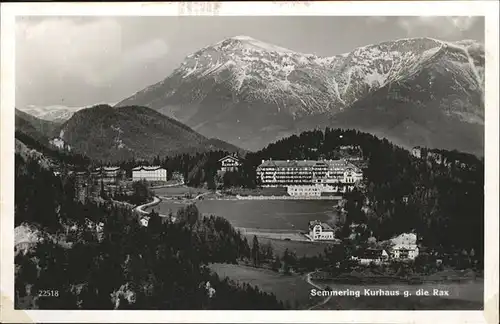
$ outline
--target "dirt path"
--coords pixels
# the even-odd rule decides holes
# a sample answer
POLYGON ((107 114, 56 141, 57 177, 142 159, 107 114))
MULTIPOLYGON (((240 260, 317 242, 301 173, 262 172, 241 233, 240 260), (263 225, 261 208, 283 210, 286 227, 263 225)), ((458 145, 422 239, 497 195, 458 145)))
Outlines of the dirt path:
MULTIPOLYGON (((312 274, 316 272, 316 271, 312 272, 311 272, 306 275, 306 282, 314 287, 319 290, 324 290, 324 287, 320 287, 320 286, 312 282, 311 277, 312 274)), ((324 300, 310 307, 308 310, 312 310, 317 307, 321 306, 327 303, 333 297, 331 296, 326 296, 324 300)))

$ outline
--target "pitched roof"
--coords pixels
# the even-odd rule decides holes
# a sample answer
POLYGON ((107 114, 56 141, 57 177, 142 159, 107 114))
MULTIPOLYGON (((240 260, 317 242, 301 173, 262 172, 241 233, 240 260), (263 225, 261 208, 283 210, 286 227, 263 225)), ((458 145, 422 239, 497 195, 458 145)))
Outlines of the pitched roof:
POLYGON ((115 171, 120 170, 120 167, 118 166, 111 166, 109 167, 105 167, 103 168, 105 172, 106 171, 115 171))
POLYGON ((160 169, 164 169, 160 166, 137 166, 132 169, 132 171, 138 171, 142 170, 149 171, 154 171, 160 169))
POLYGON ((318 165, 325 165, 325 161, 307 160, 265 160, 267 161, 262 161, 264 162, 258 166, 260 167, 312 167, 318 165))
POLYGON ((103 167, 97 167, 93 169, 93 172, 106 171, 115 171, 120 169, 120 167, 118 166, 105 166, 103 167))
POLYGON ((321 226, 323 231, 333 231, 333 228, 329 225, 327 223, 321 222, 317 220, 314 220, 309 222, 309 227, 311 230, 314 226, 319 225, 321 226))
POLYGON ((338 160, 264 160, 259 166, 260 168, 265 167, 287 167, 298 168, 302 167, 327 166, 330 168, 343 169, 350 168, 357 172, 361 172, 361 169, 349 162, 344 159, 338 160))
POLYGON ((222 161, 228 159, 232 159, 236 161, 239 161, 239 158, 236 156, 232 155, 228 155, 224 157, 218 160, 218 161, 222 161))

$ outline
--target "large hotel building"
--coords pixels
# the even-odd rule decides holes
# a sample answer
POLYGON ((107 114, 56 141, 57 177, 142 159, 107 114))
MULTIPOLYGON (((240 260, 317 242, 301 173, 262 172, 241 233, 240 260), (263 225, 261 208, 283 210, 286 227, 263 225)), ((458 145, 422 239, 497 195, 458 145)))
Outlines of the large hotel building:
POLYGON ((293 196, 317 196, 330 193, 342 193, 353 189, 356 183, 363 179, 363 175, 362 170, 346 160, 323 160, 319 161, 313 160, 262 160, 262 162, 257 168, 257 176, 261 183, 262 187, 287 187, 288 193, 293 196))

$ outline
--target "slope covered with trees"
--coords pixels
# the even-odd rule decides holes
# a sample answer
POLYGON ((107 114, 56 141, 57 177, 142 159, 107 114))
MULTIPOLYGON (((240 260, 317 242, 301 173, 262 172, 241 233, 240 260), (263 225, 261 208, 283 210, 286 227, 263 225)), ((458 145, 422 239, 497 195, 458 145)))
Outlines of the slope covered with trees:
POLYGON ((84 154, 96 160, 116 162, 134 158, 139 159, 153 159, 155 155, 170 156, 181 153, 207 152, 212 150, 225 149, 240 151, 237 147, 224 142, 206 138, 192 129, 178 121, 145 107, 135 106, 122 107, 118 109, 105 105, 98 105, 93 107, 81 110, 75 113, 71 118, 58 128, 59 140, 69 145, 73 150, 84 154))
POLYGON ((472 155, 454 151, 436 150, 443 156, 444 162, 439 164, 432 160, 415 158, 406 150, 394 145, 385 139, 379 139, 372 135, 352 130, 327 129, 323 132, 319 130, 307 132, 281 140, 268 146, 261 151, 247 154, 243 167, 242 174, 247 180, 247 184, 252 185, 252 179, 256 179, 255 168, 264 159, 335 159, 335 148, 341 145, 360 145, 364 159, 368 160, 368 165, 364 172, 364 181, 360 188, 346 197, 348 214, 346 226, 352 223, 367 223, 377 238, 386 239, 401 232, 416 231, 426 245, 462 248, 468 251, 473 248, 480 254, 483 250, 484 198, 484 161, 472 155))
POLYGON ((58 125, 57 123, 45 120, 43 120, 15 108, 15 122, 16 130, 26 131, 25 132, 31 135, 39 140, 44 139, 48 141, 54 134, 53 134, 58 125))
POLYGON ((74 184, 70 178, 56 177, 33 160, 25 161, 17 155, 16 162, 16 187, 15 216, 17 229, 24 228, 33 234, 17 240, 19 249, 16 253, 16 306, 22 308, 51 309, 283 309, 284 305, 273 296, 248 285, 243 286, 219 278, 207 269, 208 262, 224 262, 233 263, 241 258, 250 257, 248 243, 225 219, 215 217, 202 218, 194 205, 182 210, 177 214, 178 222, 173 223, 167 219, 163 220, 153 214, 148 227, 139 226, 137 217, 130 209, 108 201, 88 201, 83 204, 75 200, 74 184))
MULTIPOLYGON (((28 149, 33 150, 37 152, 47 159, 52 160, 55 164, 62 165, 71 165, 79 167, 85 167, 89 166, 92 162, 92 160, 86 156, 81 154, 60 150, 50 145, 45 144, 43 141, 44 140, 40 141, 30 135, 25 133, 26 132, 16 130, 15 135, 15 139, 26 146, 28 149)), ((22 154, 22 152, 18 152, 16 147, 16 153, 22 154)))
MULTIPOLYGON (((354 192, 346 196, 347 203, 345 207, 348 215, 345 226, 354 223, 365 223, 378 239, 383 240, 404 232, 415 231, 426 245, 451 249, 475 250, 477 255, 483 251, 484 197, 484 160, 470 154, 455 151, 431 150, 443 157, 441 165, 432 159, 414 157, 406 150, 389 142, 369 134, 353 130, 332 129, 326 128, 325 131, 318 130, 306 132, 283 139, 269 145, 261 151, 247 153, 244 158, 242 167, 239 172, 231 174, 223 181, 227 185, 253 188, 259 185, 256 175, 256 168, 263 159, 339 159, 337 147, 344 145, 358 145, 361 149, 362 157, 367 161, 362 185, 354 192)), ((163 165, 167 170, 181 172, 192 186, 207 185, 211 187, 215 186, 214 178, 218 168, 218 160, 228 153, 221 151, 192 155, 180 155, 162 160, 158 156, 153 163, 163 165)))

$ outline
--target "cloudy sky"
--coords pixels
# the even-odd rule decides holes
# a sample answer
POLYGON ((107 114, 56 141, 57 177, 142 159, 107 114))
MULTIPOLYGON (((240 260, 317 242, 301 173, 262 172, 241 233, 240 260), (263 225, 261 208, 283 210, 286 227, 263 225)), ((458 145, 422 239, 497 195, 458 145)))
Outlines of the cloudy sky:
POLYGON ((388 40, 409 37, 431 37, 451 41, 465 39, 473 39, 484 42, 484 19, 476 17, 190 17, 74 17, 18 17, 16 23, 16 106, 39 105, 89 106, 98 103, 115 103, 150 85, 163 79, 182 62, 184 57, 201 48, 231 36, 246 35, 267 42, 301 52, 327 56, 348 52, 356 47, 388 40))

